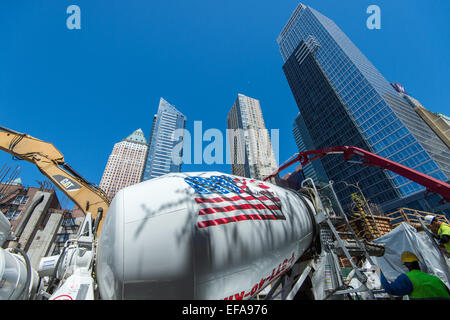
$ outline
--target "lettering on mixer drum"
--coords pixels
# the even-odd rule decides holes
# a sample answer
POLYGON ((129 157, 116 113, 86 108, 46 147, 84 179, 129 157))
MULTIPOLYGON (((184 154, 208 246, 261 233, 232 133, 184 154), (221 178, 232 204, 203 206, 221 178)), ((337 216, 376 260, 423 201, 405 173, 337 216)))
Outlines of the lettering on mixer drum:
POLYGON ((238 300, 249 299, 261 291, 266 286, 273 281, 277 279, 288 270, 294 264, 295 260, 295 255, 293 252, 290 259, 286 259, 275 268, 272 270, 271 274, 267 277, 262 278, 259 282, 255 283, 250 289, 236 293, 228 297, 224 298, 224 300, 238 300))

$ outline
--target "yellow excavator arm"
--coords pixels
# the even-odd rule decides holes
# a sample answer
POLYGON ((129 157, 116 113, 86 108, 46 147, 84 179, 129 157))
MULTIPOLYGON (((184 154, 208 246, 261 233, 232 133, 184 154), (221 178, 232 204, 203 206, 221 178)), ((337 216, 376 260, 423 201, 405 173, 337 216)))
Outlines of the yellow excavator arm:
POLYGON ((39 171, 49 178, 52 183, 56 186, 74 202, 86 215, 89 211, 96 222, 98 235, 101 229, 103 220, 109 207, 110 202, 104 191, 93 185, 87 181, 67 164, 65 163, 63 155, 50 143, 37 139, 26 134, 17 132, 0 126, 0 149, 9 153, 13 156, 32 163, 38 167, 39 171))

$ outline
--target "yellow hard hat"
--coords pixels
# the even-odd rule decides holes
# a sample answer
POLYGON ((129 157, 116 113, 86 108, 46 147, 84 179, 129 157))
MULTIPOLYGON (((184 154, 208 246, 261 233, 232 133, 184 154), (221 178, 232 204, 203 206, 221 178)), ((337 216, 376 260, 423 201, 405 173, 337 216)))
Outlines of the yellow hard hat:
POLYGON ((416 255, 410 252, 406 251, 402 253, 401 257, 401 261, 404 262, 410 262, 419 261, 419 260, 416 255))

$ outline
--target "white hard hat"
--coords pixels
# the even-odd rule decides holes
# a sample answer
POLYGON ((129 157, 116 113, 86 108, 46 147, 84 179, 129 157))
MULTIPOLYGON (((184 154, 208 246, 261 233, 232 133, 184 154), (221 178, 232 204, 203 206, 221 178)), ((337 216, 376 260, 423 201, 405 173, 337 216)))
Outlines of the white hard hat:
POLYGON ((431 215, 426 215, 424 219, 427 224, 431 225, 435 216, 431 215))

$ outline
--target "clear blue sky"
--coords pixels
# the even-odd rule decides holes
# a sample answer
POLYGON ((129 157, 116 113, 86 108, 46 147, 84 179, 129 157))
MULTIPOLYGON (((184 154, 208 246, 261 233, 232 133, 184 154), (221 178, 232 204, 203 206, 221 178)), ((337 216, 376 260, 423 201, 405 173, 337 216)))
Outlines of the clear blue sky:
MULTIPOLYGON (((282 60, 275 41, 299 1, 229 0, 225 1, 201 0, 180 1, 166 0, 139 1, 57 0, 0 1, 0 125, 14 129, 53 143, 64 155, 67 162, 91 182, 98 184, 113 145, 138 128, 142 128, 148 139, 153 115, 157 109, 159 98, 164 97, 188 117, 187 128, 193 134, 193 121, 203 121, 203 128, 226 129, 226 117, 238 93, 260 99, 267 129, 280 129, 280 162, 284 162, 297 151, 292 134, 292 124, 298 110, 282 70, 282 60), (81 8, 81 30, 67 30, 67 6, 75 4, 81 8)), ((335 21, 388 80, 401 82, 408 92, 431 110, 450 115, 449 67, 448 56, 450 46, 449 21, 450 1, 376 0, 312 0, 304 2, 335 21), (366 7, 376 3, 381 9, 381 30, 366 29, 366 7)), ((29 163, 12 161, 8 154, 1 153, 0 164, 21 165, 23 182, 31 186, 44 177, 29 163)), ((183 171, 217 170, 230 173, 230 165, 185 165, 183 171)))

